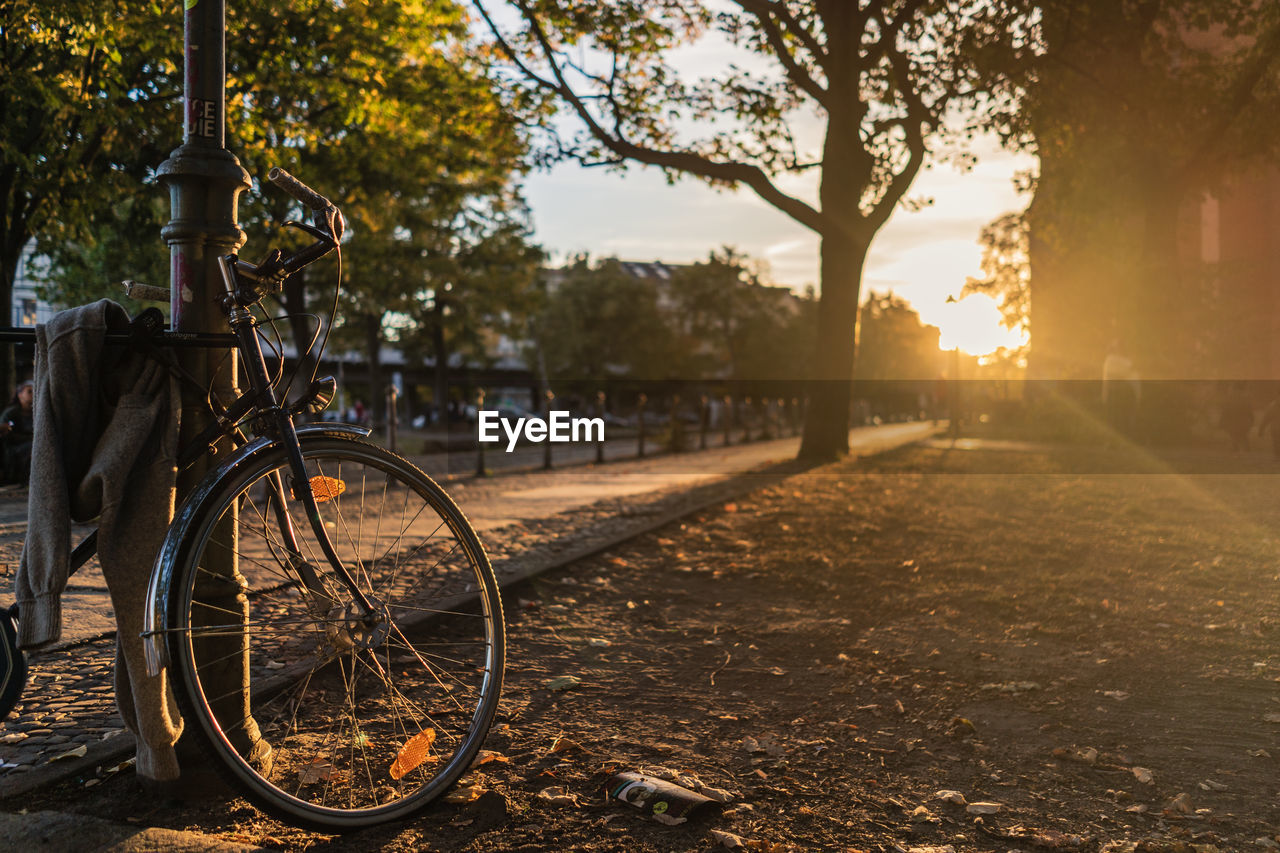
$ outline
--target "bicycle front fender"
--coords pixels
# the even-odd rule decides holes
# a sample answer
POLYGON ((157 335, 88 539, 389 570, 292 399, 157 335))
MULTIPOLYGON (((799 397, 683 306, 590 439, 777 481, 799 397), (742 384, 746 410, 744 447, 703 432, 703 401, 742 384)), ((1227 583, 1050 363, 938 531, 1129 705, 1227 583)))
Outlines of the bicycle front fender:
MULTIPOLYGON (((168 647, 164 637, 170 628, 166 605, 173 580, 173 567, 180 564, 179 557, 187 546, 185 532, 197 517, 203 504, 215 491, 224 478, 237 467, 282 446, 270 437, 260 437, 239 448, 200 481, 179 506, 156 558, 149 579, 142 635, 148 674, 155 678, 169 663, 168 647)), ((305 442, 308 437, 322 435, 367 438, 371 432, 369 428, 345 424, 310 424, 296 428, 299 440, 305 442)))

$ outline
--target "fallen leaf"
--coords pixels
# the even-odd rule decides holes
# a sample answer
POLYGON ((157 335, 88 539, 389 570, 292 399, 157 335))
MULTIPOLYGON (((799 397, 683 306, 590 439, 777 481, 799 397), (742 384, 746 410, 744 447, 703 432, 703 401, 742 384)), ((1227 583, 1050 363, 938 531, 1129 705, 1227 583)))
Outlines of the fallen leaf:
POLYGON ((454 804, 464 804, 477 800, 486 790, 480 783, 472 781, 464 783, 460 782, 457 786, 448 792, 441 798, 442 802, 454 804))
POLYGON ((1117 701, 1124 701, 1131 697, 1127 691, 1119 690, 1114 690, 1110 691, 1106 691, 1102 694, 1117 701))
POLYGON ((929 823, 936 822, 938 819, 931 813, 927 807, 921 805, 912 810, 908 816, 912 823, 929 823))
POLYGON ((86 756, 87 750, 87 744, 81 744, 71 749, 49 759, 50 763, 61 760, 82 757, 86 756))
POLYGON ((1053 830, 1037 831, 1026 838, 1036 847, 1051 849, 1079 849, 1085 845, 1087 839, 1078 835, 1069 835, 1053 830))
POLYGON ((564 787, 550 787, 539 791, 537 795, 538 799, 546 802, 551 805, 558 806, 578 806, 578 801, 577 796, 564 787))
POLYGON ((1002 808, 1001 804, 992 802, 974 802, 966 805, 966 812, 975 815, 989 815, 998 813, 1002 808))
POLYGON ((472 763, 471 767, 478 767, 492 762, 505 763, 509 763, 510 759, 503 754, 487 750, 481 750, 472 763))
POLYGON ((569 675, 564 675, 546 679, 542 682, 544 686, 553 691, 564 691, 576 687, 581 684, 581 679, 575 676, 569 675))
POLYGON ((709 799, 721 803, 726 803, 731 802, 735 795, 731 792, 727 790, 704 785, 698 792, 709 799))
POLYGON ((302 784, 314 784, 338 779, 341 774, 333 764, 324 759, 317 758, 304 765, 297 773, 302 784))
POLYGON ((561 737, 557 737, 553 742, 550 749, 551 754, 572 750, 581 750, 584 748, 578 743, 568 738, 561 737))
POLYGON ((1185 814, 1190 814, 1195 810, 1189 794, 1182 792, 1173 797, 1165 806, 1165 811, 1185 814))
POLYGON ((947 789, 936 792, 935 799, 954 805, 966 805, 966 798, 961 792, 947 789))
POLYGON ((732 833, 712 829, 709 834, 716 845, 730 849, 734 849, 741 848, 745 846, 743 839, 739 836, 732 833))
POLYGON ((1142 767, 1134 767, 1130 769, 1136 780, 1141 784, 1147 785, 1154 784, 1154 776, 1152 770, 1142 767))

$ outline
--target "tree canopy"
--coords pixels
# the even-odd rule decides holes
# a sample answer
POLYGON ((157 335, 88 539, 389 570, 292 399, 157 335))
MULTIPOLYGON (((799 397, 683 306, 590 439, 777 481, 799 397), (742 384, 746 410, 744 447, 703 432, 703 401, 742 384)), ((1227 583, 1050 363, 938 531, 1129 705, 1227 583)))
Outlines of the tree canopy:
POLYGON ((1223 302, 1213 282, 1220 276, 1182 234, 1207 194, 1226 198, 1251 183, 1259 167, 1274 162, 1280 130, 1276 120, 1280 89, 1280 6, 1248 0, 1151 0, 1139 3, 1108 0, 1040 0, 1035 35, 1037 49, 1015 75, 1017 110, 992 115, 1010 145, 1029 148, 1040 157, 1034 199, 1027 214, 1031 276, 1032 360, 1038 374, 1048 376, 1097 376, 1110 342, 1120 338, 1148 377, 1202 375, 1224 356, 1205 335, 1222 322, 1212 321, 1223 302))
MULTIPOLYGON (((388 336, 390 318, 422 316, 413 299, 434 289, 443 269, 451 270, 454 288, 478 280, 478 274, 458 275, 497 241, 511 244, 528 233, 514 185, 526 162, 527 142, 520 119, 538 111, 537 100, 495 85, 487 48, 473 37, 463 10, 451 0, 408 3, 382 0, 351 4, 297 0, 239 0, 227 6, 227 145, 253 176, 282 165, 315 185, 342 207, 349 223, 343 317, 358 325, 372 355, 388 336)), ((181 140, 181 11, 145 0, 122 0, 106 11, 78 2, 4 4, 1 60, 8 72, 0 81, 4 144, 0 152, 5 240, 0 241, 0 264, 10 285, 19 252, 33 236, 54 262, 49 297, 68 305, 111 293, 109 282, 132 276, 163 285, 169 261, 158 233, 169 212, 152 178, 156 167, 181 140)), ((273 227, 291 214, 295 202, 270 188, 241 197, 241 224, 248 233, 250 255, 281 239, 273 227)), ((288 312, 297 316, 315 307, 297 276, 282 295, 288 312)), ((301 343, 311 336, 299 322, 295 335, 301 343)))

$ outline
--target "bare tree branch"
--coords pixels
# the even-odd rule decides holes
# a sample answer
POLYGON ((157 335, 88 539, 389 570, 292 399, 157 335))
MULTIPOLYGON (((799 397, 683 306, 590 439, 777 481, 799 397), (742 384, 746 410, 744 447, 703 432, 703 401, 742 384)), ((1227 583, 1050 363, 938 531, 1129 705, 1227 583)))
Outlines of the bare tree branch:
MULTIPOLYGON (((659 150, 629 141, 620 134, 612 134, 603 128, 564 76, 555 49, 536 15, 524 0, 514 0, 547 62, 554 79, 549 81, 519 65, 531 80, 561 96, 601 145, 619 157, 645 164, 687 173, 725 184, 744 184, 765 201, 817 233, 824 234, 830 230, 832 224, 822 213, 803 201, 781 191, 759 167, 743 163, 715 161, 691 151, 659 150)), ((485 15, 492 29, 496 30, 491 19, 485 15)), ((502 41, 504 50, 511 49, 502 41)))
MULTIPOLYGON (((933 120, 934 114, 922 100, 912 84, 907 60, 900 52, 890 51, 888 56, 899 89, 907 106, 907 114, 900 124, 907 138, 908 161, 898 173, 894 175, 881 199, 865 217, 872 234, 876 232, 887 222, 899 200, 903 197, 920 171, 926 154, 925 129, 933 120)), ((946 104, 934 104, 933 110, 941 110, 946 104)))

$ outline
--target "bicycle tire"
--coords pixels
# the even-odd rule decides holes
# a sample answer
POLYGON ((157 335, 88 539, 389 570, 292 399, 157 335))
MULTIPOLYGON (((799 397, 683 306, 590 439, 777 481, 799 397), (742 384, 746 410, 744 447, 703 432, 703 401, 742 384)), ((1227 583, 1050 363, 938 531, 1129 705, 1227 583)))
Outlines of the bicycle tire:
POLYGON ((167 601, 169 653, 176 697, 225 777, 262 810, 294 823, 340 831, 401 819, 420 810, 455 783, 472 765, 497 709, 505 659, 502 605, 492 567, 468 519, 436 483, 406 460, 378 446, 349 437, 314 435, 300 438, 311 487, 323 499, 317 505, 337 552, 387 621, 373 629, 354 620, 349 595, 333 577, 294 495, 286 495, 284 516, 279 515, 270 477, 279 472, 286 493, 292 478, 283 448, 275 448, 227 471, 187 520, 167 601), (297 550, 288 547, 282 516, 294 522, 297 550), (228 584, 227 555, 236 554, 234 584, 228 584), (300 581, 309 568, 323 583, 300 581))

